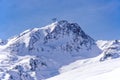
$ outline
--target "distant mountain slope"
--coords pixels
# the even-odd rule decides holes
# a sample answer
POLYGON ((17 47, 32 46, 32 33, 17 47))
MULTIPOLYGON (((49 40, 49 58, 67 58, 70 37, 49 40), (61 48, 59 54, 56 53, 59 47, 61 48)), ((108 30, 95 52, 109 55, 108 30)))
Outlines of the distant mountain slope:
POLYGON ((99 47, 103 52, 102 53, 103 57, 102 55, 100 60, 103 61, 107 59, 114 59, 120 57, 120 40, 114 40, 108 41, 98 40, 97 43, 99 47))

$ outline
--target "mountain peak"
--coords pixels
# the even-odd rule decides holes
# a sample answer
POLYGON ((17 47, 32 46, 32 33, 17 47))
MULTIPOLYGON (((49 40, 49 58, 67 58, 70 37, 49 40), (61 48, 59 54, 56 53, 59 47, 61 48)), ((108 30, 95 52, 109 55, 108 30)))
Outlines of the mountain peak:
POLYGON ((69 35, 73 34, 75 36, 80 36, 87 39, 88 37, 89 36, 85 34, 85 33, 77 23, 70 23, 66 20, 59 20, 61 21, 57 21, 50 24, 44 27, 38 28, 29 29, 21 33, 18 37, 18 38, 27 34, 34 35, 35 33, 39 33, 40 32, 43 36, 47 36, 51 34, 54 35, 52 34, 59 35, 57 34, 62 35, 64 36, 65 35, 69 35))
MULTIPOLYGON (((84 57, 92 57, 98 55, 99 53, 95 54, 97 53, 90 55, 92 54, 89 54, 93 46, 95 47, 96 45, 94 39, 93 39, 85 33, 77 23, 71 23, 65 20, 61 20, 53 23, 44 27, 39 28, 35 28, 27 30, 22 33, 18 36, 8 41, 7 47, 11 53, 15 53, 14 52, 20 55, 32 54, 35 55, 41 55, 44 51, 48 53, 53 53, 52 51, 60 50, 61 53, 70 53, 74 56, 78 56, 77 55, 84 57), (84 52, 80 52, 81 50, 86 51, 84 52), (40 52, 41 54, 39 54, 40 52)), ((97 47, 96 48, 97 50, 97 47)))
POLYGON ((56 32, 57 34, 68 34, 69 35, 70 33, 84 37, 84 38, 88 38, 86 37, 87 36, 81 28, 77 23, 70 23, 67 20, 60 20, 60 21, 57 21, 47 26, 47 27, 49 27, 47 28, 49 33, 53 33, 56 32), (48 28, 50 28, 48 29, 48 28), (49 30, 50 29, 50 30, 49 30))
POLYGON ((32 77, 32 74, 28 74, 32 72, 33 72, 36 74, 35 76, 37 80, 40 80, 40 78, 44 79, 55 75, 59 73, 59 69, 63 66, 71 63, 79 59, 84 59, 91 58, 97 56, 101 53, 101 51, 97 46, 92 38, 85 33, 77 23, 71 23, 65 20, 60 20, 62 21, 57 21, 51 24, 44 27, 30 29, 23 32, 19 35, 16 37, 9 39, 7 44, 2 47, 1 51, 6 51, 4 52, 8 54, 7 55, 5 55, 10 57, 4 60, 8 60, 8 64, 10 61, 14 63, 10 63, 15 66, 12 66, 11 70, 7 70, 10 72, 6 74, 8 74, 10 75, 10 79, 16 79, 16 76, 14 76, 14 73, 19 75, 16 75, 20 77, 24 75, 25 75, 32 77), (17 64, 20 63, 20 65, 17 64), (50 71, 53 70, 55 71, 50 71))

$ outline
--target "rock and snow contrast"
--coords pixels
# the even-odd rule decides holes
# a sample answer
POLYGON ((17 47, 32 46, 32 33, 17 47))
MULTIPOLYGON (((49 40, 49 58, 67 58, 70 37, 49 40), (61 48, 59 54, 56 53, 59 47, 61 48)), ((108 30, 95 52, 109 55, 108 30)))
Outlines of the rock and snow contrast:
MULTIPOLYGON (((51 24, 44 27, 30 29, 23 32, 17 36, 14 37, 5 41, 1 40, 0 41, 0 80, 108 80, 112 80, 114 79, 109 79, 109 75, 111 78, 113 73, 120 73, 115 71, 119 70, 120 65, 119 61, 120 61, 119 57, 120 55, 120 41, 118 40, 108 41, 104 41, 100 40, 96 41, 84 32, 81 28, 77 23, 71 23, 65 20, 60 20, 62 21, 57 21, 51 24)), ((118 75, 113 75, 113 77, 114 77, 118 75)))

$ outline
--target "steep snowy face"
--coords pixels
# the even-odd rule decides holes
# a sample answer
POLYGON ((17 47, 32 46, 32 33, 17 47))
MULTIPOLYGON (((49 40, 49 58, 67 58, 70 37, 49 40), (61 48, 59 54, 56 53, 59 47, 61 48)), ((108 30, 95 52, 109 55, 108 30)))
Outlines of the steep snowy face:
POLYGON ((94 57, 98 55, 99 54, 99 50, 96 45, 93 39, 89 36, 85 34, 85 33, 77 23, 70 23, 64 20, 63 20, 51 24, 45 27, 40 28, 36 28, 29 30, 27 30, 22 33, 18 36, 10 40, 9 41, 7 45, 7 49, 11 51, 11 53, 17 53, 19 55, 24 55, 28 54, 41 55, 43 53, 71 53, 71 55, 75 56, 88 57, 94 57))
POLYGON ((104 41, 101 40, 97 41, 97 43, 101 50, 102 49, 103 50, 102 54, 100 55, 102 55, 100 60, 102 61, 108 59, 112 59, 120 57, 120 40, 104 41))

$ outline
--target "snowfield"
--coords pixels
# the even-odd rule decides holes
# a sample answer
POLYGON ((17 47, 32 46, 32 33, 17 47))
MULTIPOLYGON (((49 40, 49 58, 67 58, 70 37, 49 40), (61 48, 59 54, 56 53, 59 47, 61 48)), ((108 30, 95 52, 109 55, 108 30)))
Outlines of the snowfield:
POLYGON ((120 78, 119 73, 120 75, 120 60, 119 58, 117 59, 109 60, 102 62, 95 61, 94 63, 94 60, 89 62, 88 60, 81 64, 81 60, 73 63, 64 67, 63 70, 64 72, 64 70, 68 72, 61 73, 60 75, 53 77, 49 79, 46 80, 119 80, 120 78))

